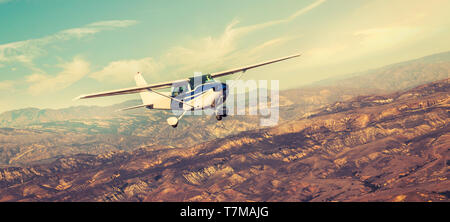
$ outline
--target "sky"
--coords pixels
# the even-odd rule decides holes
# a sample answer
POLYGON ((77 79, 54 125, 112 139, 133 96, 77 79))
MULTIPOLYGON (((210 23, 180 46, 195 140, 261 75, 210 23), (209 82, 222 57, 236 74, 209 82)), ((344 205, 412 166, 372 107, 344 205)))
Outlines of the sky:
POLYGON ((328 78, 366 70, 390 64, 450 50, 450 12, 450 0, 348 0, 344 1, 326 0, 229 0, 225 1, 211 0, 177 1, 151 0, 132 0, 128 1, 110 0, 0 0, 0 112, 30 107, 45 108, 59 108, 82 105, 108 105, 131 99, 138 99, 138 94, 79 101, 71 100, 82 94, 135 86, 133 76, 140 70, 149 84, 192 76, 196 72, 210 73, 225 70, 302 52, 302 57, 248 71, 243 79, 279 80, 281 89, 294 88, 328 78))

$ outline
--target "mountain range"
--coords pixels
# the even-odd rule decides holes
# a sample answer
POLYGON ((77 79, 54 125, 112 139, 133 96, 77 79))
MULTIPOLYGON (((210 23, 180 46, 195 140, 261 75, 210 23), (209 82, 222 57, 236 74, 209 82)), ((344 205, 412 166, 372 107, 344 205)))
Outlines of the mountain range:
POLYGON ((142 109, 123 113, 114 110, 140 104, 138 99, 110 106, 80 106, 61 109, 44 109, 30 108, 10 111, 0 114, 0 201, 448 201, 450 196, 448 177, 450 98, 450 51, 363 72, 322 81, 300 88, 280 91, 280 122, 275 127, 260 127, 260 116, 230 116, 219 122, 212 116, 185 116, 176 130, 166 124, 167 112, 142 109))
POLYGON ((361 96, 345 102, 339 102, 323 107, 310 116, 285 122, 274 127, 252 130, 183 148, 167 148, 141 147, 130 152, 116 151, 97 155, 81 154, 63 157, 49 163, 43 163, 25 167, 8 167, 0 169, 0 201, 449 201, 450 184, 448 178, 450 135, 450 78, 417 87, 407 91, 383 95, 361 96))
MULTIPOLYGON (((118 104, 104 107, 94 106, 78 106, 61 109, 44 109, 30 108, 10 111, 0 114, 0 145, 0 165, 8 166, 25 164, 40 161, 50 161, 58 157, 82 153, 91 154, 99 154, 110 151, 129 151, 144 146, 184 147, 243 132, 260 128, 260 116, 245 115, 229 117, 218 123, 213 116, 202 117, 188 116, 183 118, 178 129, 173 129, 166 124, 166 118, 172 114, 162 111, 140 109, 124 112, 114 112, 119 109, 140 104, 140 100, 131 100, 118 104)), ((285 90, 280 92, 280 123, 306 117, 312 115, 323 107, 338 101, 347 101, 361 95, 381 94, 410 89, 416 85, 447 78, 449 77, 450 51, 363 72, 319 82, 301 88, 285 90)))

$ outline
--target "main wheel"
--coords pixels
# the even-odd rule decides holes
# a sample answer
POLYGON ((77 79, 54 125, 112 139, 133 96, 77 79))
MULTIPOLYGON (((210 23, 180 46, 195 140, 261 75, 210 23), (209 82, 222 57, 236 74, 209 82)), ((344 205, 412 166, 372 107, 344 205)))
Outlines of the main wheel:
POLYGON ((225 107, 224 107, 217 109, 215 112, 216 116, 227 117, 227 108, 225 107))
POLYGON ((216 115, 216 119, 219 121, 222 120, 222 115, 216 115))
POLYGON ((227 111, 228 111, 226 107, 224 105, 223 109, 223 113, 222 116, 225 117, 227 117, 227 111))

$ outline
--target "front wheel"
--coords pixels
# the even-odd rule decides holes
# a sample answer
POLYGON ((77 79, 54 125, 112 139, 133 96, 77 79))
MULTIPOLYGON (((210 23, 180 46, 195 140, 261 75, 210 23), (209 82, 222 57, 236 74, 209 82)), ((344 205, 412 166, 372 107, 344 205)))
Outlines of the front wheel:
POLYGON ((176 128, 178 124, 178 118, 174 117, 170 117, 167 119, 167 123, 174 128, 176 128))
POLYGON ((223 120, 222 119, 222 116, 220 115, 216 115, 216 119, 219 121, 223 120))

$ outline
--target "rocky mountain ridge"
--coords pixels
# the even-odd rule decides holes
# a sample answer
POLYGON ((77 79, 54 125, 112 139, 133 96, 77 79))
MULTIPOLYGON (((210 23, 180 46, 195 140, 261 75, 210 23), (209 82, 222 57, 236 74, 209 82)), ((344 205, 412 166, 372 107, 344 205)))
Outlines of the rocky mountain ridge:
POLYGON ((60 158, 53 162, 25 167, 8 167, 0 169, 0 201, 7 201, 448 201, 450 184, 448 180, 450 136, 450 78, 420 86, 408 91, 384 95, 358 97, 348 101, 334 103, 300 119, 289 121, 272 128, 252 130, 202 143, 187 148, 143 147, 132 152, 118 151, 97 155, 82 154, 60 158))

